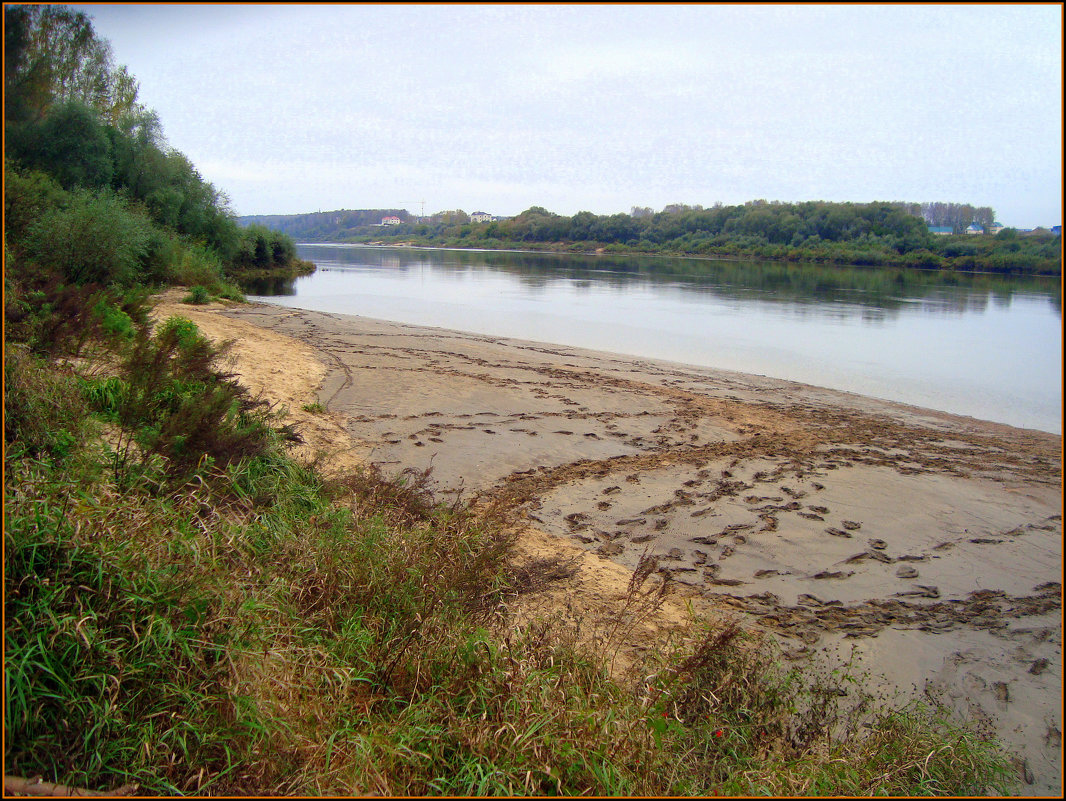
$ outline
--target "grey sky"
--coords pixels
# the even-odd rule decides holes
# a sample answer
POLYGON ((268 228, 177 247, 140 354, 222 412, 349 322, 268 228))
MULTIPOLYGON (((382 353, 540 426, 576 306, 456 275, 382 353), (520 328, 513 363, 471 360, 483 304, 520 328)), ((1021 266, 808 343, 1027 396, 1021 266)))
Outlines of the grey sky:
POLYGON ((634 205, 741 203, 750 199, 855 201, 888 200, 965 202, 994 207, 1002 223, 1022 227, 1062 223, 1062 5, 1021 5, 189 5, 78 5, 139 81, 141 102, 159 113, 169 143, 192 159, 205 178, 227 193, 237 214, 293 213, 344 208, 404 207, 415 213, 457 208, 510 215, 536 204, 561 214, 626 212, 634 205))

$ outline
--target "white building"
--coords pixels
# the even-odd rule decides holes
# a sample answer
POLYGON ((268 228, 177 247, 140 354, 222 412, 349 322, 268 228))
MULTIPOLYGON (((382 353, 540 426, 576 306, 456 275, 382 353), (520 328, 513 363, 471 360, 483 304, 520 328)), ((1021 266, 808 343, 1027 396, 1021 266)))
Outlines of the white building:
POLYGON ((489 222, 493 220, 493 216, 487 213, 478 211, 471 214, 470 217, 471 222, 489 222))
POLYGON ((393 216, 387 216, 382 218, 381 225, 398 225, 402 223, 402 221, 399 217, 393 216))

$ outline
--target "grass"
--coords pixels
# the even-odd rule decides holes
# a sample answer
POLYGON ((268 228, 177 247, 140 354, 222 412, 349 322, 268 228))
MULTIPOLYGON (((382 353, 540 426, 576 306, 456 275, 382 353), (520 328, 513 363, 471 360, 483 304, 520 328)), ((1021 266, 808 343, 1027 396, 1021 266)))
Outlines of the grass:
MULTIPOLYGON (((729 623, 694 623, 690 637, 641 666, 646 680, 630 684, 611 675, 612 652, 630 625, 661 601, 663 588, 647 565, 636 572, 618 621, 604 631, 596 651, 562 618, 517 624, 511 612, 517 598, 568 573, 554 561, 516 567, 512 560, 513 530, 503 510, 438 504, 428 490, 428 474, 407 471, 391 479, 370 468, 331 481, 282 455, 283 435, 262 435, 269 421, 259 417, 254 446, 227 453, 225 432, 205 430, 198 441, 214 454, 189 469, 189 452, 142 436, 145 447, 116 472, 116 443, 128 442, 137 427, 167 428, 149 394, 124 418, 121 393, 20 351, 5 363, 5 732, 5 772, 94 789, 111 789, 133 782, 148 794, 619 795, 963 795, 1010 790, 1006 758, 998 748, 930 708, 877 709, 840 691, 841 676, 816 681, 781 667, 772 643, 729 623), (90 416, 78 393, 97 399, 90 416)), ((173 368, 225 385, 185 324, 173 325, 187 340, 138 339, 142 366, 162 352, 173 368)), ((237 420, 236 412, 211 418, 218 429, 237 420)))

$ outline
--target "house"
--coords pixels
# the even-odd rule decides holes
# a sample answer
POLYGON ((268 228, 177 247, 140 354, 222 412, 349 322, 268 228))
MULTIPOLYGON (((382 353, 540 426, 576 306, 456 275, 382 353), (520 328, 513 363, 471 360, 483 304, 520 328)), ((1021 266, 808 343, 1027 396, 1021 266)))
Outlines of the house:
POLYGON ((402 221, 399 217, 393 216, 387 216, 382 218, 381 225, 398 225, 402 223, 402 221))
POLYGON ((986 230, 986 232, 992 235, 997 234, 1003 230, 1004 230, 1004 226, 997 222, 993 222, 986 230))
POLYGON ((953 232, 953 228, 950 226, 929 226, 928 228, 929 232, 935 235, 951 235, 953 232))
POLYGON ((475 222, 479 223, 484 222, 490 222, 493 220, 493 216, 487 213, 478 211, 471 214, 470 217, 471 222, 475 222))
POLYGON ((975 223, 971 223, 965 230, 965 234, 969 235, 982 234, 984 233, 984 229, 979 225, 975 223))

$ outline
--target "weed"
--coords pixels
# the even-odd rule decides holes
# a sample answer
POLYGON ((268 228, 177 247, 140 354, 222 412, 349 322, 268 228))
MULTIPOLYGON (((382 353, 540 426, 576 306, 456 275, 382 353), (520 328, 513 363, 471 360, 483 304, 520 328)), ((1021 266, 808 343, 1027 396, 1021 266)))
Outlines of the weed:
POLYGON ((55 459, 63 459, 83 445, 91 425, 79 400, 77 379, 69 369, 50 364, 33 355, 23 346, 10 345, 5 349, 4 380, 4 422, 7 451, 12 456, 22 454, 31 458, 45 456, 55 459))
POLYGON ((192 287, 188 295, 183 298, 182 302, 187 304, 200 305, 210 302, 211 296, 207 288, 201 285, 197 285, 192 287))

